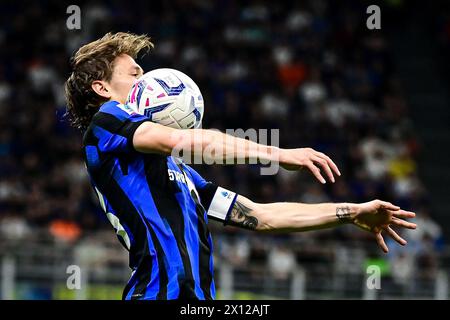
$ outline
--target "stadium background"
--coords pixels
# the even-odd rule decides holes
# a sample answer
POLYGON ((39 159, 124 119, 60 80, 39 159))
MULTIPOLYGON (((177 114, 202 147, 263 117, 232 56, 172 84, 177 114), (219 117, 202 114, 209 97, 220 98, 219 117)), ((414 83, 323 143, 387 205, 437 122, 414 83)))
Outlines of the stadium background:
POLYGON ((80 153, 80 134, 62 120, 65 109, 63 84, 70 71, 68 59, 79 46, 110 31, 128 31, 150 34, 156 46, 154 51, 139 61, 145 70, 161 67, 173 67, 190 75, 202 90, 205 101, 204 127, 222 129, 279 128, 281 147, 309 146, 326 153, 338 164, 343 175, 334 185, 321 186, 309 174, 281 171, 277 176, 260 176, 258 166, 196 166, 205 177, 257 201, 300 201, 310 203, 333 201, 361 202, 376 198, 391 201, 417 213, 418 230, 404 234, 410 244, 402 249, 392 242, 390 254, 383 256, 370 236, 352 227, 298 234, 270 236, 212 225, 215 246, 216 278, 220 298, 251 298, 316 299, 342 298, 371 299, 406 298, 448 299, 450 252, 448 244, 450 163, 449 98, 450 9, 444 1, 423 2, 394 0, 378 2, 382 15, 382 30, 368 30, 366 8, 372 1, 282 1, 81 1, 81 30, 67 30, 67 4, 59 1, 1 2, 0 10, 0 298, 8 299, 118 299, 129 276, 126 252, 119 244, 90 187, 80 153), (368 265, 378 265, 382 270, 381 290, 367 290, 365 279, 368 265), (80 265, 82 272, 82 290, 69 290, 66 286, 68 265, 80 265))

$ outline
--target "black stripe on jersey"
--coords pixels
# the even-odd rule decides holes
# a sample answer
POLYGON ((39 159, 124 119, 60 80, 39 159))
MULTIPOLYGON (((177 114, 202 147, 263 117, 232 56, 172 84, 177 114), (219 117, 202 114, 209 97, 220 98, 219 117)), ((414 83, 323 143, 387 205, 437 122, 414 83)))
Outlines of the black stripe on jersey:
POLYGON ((133 136, 138 127, 143 123, 151 120, 144 120, 133 122, 128 119, 121 121, 114 116, 108 113, 101 112, 97 112, 93 117, 92 124, 100 127, 114 134, 117 134, 126 138, 127 138, 127 145, 130 150, 134 150, 133 143, 133 136))
MULTIPOLYGON (((208 239, 210 234, 204 216, 206 210, 198 198, 196 193, 192 189, 191 196, 194 201, 196 205, 196 210, 198 223, 197 224, 198 233, 200 241, 199 256, 199 267, 207 266, 208 272, 203 272, 200 268, 200 286, 204 294, 206 300, 212 300, 210 289, 212 281, 212 275, 209 269, 210 262, 210 258, 212 253, 209 244, 208 239)), ((208 190, 212 192, 212 188, 217 189, 211 182, 210 185, 204 194, 208 197, 208 190)), ((177 163, 177 165, 182 172, 187 175, 182 166, 177 163)), ((212 196, 210 201, 209 199, 208 206, 212 202, 212 196)))
POLYGON ((198 219, 198 232, 200 240, 199 261, 199 266, 207 266, 208 272, 200 272, 200 286, 204 293, 205 299, 210 300, 212 299, 210 288, 212 280, 212 275, 209 269, 211 253, 211 248, 210 248, 208 240, 210 233, 204 218, 205 210, 200 203, 198 198, 194 191, 192 191, 191 195, 194 200, 196 204, 196 211, 198 219))
MULTIPOLYGON (((130 249, 130 267, 133 269, 137 269, 135 276, 138 280, 134 294, 144 294, 146 286, 150 280, 150 278, 152 267, 152 261, 148 251, 148 241, 146 235, 146 229, 141 217, 132 204, 116 182, 112 178, 106 186, 97 179, 97 184, 105 197, 111 204, 115 208, 120 208, 115 212, 121 222, 126 224, 135 238, 134 245, 130 249), (144 286, 142 291, 139 290, 141 284, 144 286), (136 246, 140 244, 140 248, 136 246)), ((126 287, 123 294, 125 298, 130 288, 126 287)))
MULTIPOLYGON (((145 220, 152 238, 157 254, 158 263, 159 267, 159 291, 157 297, 158 300, 167 300, 167 295, 168 275, 167 273, 168 267, 166 264, 166 259, 164 259, 164 252, 162 247, 153 229, 147 220, 145 220)), ((152 270, 147 271, 150 275, 151 271, 152 270)))
MULTIPOLYGON (((115 209, 116 214, 122 224, 126 224, 132 233, 135 240, 130 249, 130 258, 129 265, 131 269, 137 270, 135 276, 138 280, 133 294, 137 296, 145 294, 145 290, 150 280, 152 268, 152 260, 149 254, 149 249, 146 228, 144 223, 145 219, 141 217, 135 207, 115 180, 108 174, 112 168, 113 162, 107 159, 109 156, 99 152, 100 158, 105 168, 99 172, 95 170, 89 171, 93 179, 102 194, 115 209)), ((92 133, 92 131, 88 129, 85 134, 84 141, 90 145, 96 145, 98 140, 92 133)), ((158 255, 158 261, 164 260, 159 256, 163 253, 160 246, 156 248, 158 255)), ((123 295, 124 299, 131 288, 131 285, 127 285, 124 290, 123 295)), ((160 292, 165 290, 167 281, 160 284, 160 292)), ((159 274, 161 278, 164 279, 164 275, 159 274)), ((160 269, 160 273, 164 273, 164 270, 160 269)))
POLYGON ((185 276, 178 279, 180 291, 179 299, 198 299, 195 293, 195 283, 184 234, 185 230, 184 218, 182 210, 175 196, 176 190, 170 190, 170 188, 175 188, 175 184, 171 184, 167 178, 167 175, 162 173, 166 173, 168 169, 166 156, 152 155, 146 155, 145 168, 147 181, 156 207, 159 214, 169 225, 176 240, 177 246, 182 260, 185 276))
MULTIPOLYGON (((131 248, 130 256, 140 260, 133 266, 129 266, 137 269, 135 276, 138 280, 134 291, 132 295, 132 299, 139 299, 145 295, 146 289, 151 279, 152 267, 152 260, 148 250, 149 250, 147 235, 145 225, 148 227, 157 255, 159 267, 159 286, 158 299, 167 299, 167 291, 168 277, 165 266, 164 260, 164 251, 151 226, 145 218, 141 217, 129 199, 118 184, 114 179, 104 179, 97 177, 98 186, 104 192, 103 194, 106 198, 116 210, 119 219, 127 224, 132 231, 135 237, 135 244, 143 244, 141 248, 131 248), (122 212, 126 214, 119 214, 122 212)), ((106 173, 110 170, 104 170, 106 173)), ((128 293, 124 293, 124 297, 128 293)))
MULTIPOLYGON (((149 255, 143 255, 138 268, 134 277, 136 278, 136 282, 134 290, 131 296, 131 300, 135 300, 140 298, 144 296, 146 291, 147 286, 151 279, 151 274, 153 265, 152 261, 152 257, 149 255)), ((125 299, 128 293, 131 288, 132 283, 129 283, 125 289, 123 295, 123 299, 125 299)), ((148 251, 149 250, 148 245, 148 241, 146 241, 145 249, 148 251)))
MULTIPOLYGON (((141 295, 145 294, 146 287, 150 280, 152 265, 152 261, 149 255, 147 234, 145 225, 141 217, 129 199, 115 180, 105 176, 97 175, 93 175, 99 189, 115 210, 115 212, 121 223, 125 223, 131 231, 135 238, 134 245, 130 249, 130 267, 133 269, 137 269, 135 276, 138 280, 133 294, 141 295)), ((131 288, 126 287, 122 296, 125 298, 131 288)))
POLYGON ((212 182, 208 182, 203 188, 197 190, 202 206, 208 211, 210 205, 217 189, 218 189, 217 185, 213 184, 212 182))
MULTIPOLYGON (((157 257, 159 269, 159 290, 156 299, 161 300, 167 300, 167 295, 168 275, 167 273, 168 267, 166 264, 164 257, 164 251, 152 227, 145 217, 143 217, 144 222, 148 229, 157 254, 157 257)), ((152 267, 152 261, 150 255, 143 255, 136 276, 138 280, 136 284, 135 289, 131 297, 131 300, 137 300, 141 298, 145 295, 146 289, 151 279, 152 267)), ((148 253, 148 242, 146 238, 146 249, 148 253)))
MULTIPOLYGON (((83 146, 88 146, 88 145, 92 146, 96 146, 98 149, 97 144, 98 146, 98 139, 93 133, 91 128, 92 122, 91 124, 85 132, 84 131, 82 142, 83 140, 83 146)), ((87 160, 85 159, 84 159, 85 161, 87 160)))

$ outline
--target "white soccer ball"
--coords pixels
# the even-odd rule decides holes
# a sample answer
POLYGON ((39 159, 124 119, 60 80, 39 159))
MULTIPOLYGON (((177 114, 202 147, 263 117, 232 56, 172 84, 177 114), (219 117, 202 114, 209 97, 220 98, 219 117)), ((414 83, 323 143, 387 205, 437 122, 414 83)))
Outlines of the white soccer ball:
POLYGON ((173 128, 182 129, 200 128, 204 110, 204 103, 202 95, 199 88, 191 78, 178 70, 166 68, 161 68, 150 71, 146 73, 135 82, 129 93, 126 104, 139 114, 147 115, 152 121, 173 128))

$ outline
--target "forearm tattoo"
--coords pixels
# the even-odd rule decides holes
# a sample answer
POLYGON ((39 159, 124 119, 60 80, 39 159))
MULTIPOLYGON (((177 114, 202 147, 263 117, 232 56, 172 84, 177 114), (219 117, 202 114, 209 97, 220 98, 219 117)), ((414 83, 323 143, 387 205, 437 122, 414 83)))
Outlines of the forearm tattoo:
POLYGON ((258 225, 258 219, 250 214, 254 211, 250 208, 249 208, 237 200, 236 201, 232 209, 228 223, 230 225, 239 227, 244 228, 250 230, 255 230, 258 225))
POLYGON ((340 221, 345 222, 349 222, 351 217, 350 211, 350 207, 346 206, 342 207, 337 207, 336 210, 336 215, 340 221))

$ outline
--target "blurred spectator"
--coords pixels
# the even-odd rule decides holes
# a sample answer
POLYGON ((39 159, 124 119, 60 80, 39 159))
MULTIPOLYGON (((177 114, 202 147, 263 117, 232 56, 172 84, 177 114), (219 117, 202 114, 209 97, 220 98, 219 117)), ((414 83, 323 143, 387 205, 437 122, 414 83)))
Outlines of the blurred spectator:
POLYGON ((442 241, 442 229, 440 225, 435 221, 431 217, 429 211, 425 208, 418 208, 416 218, 416 222, 420 227, 414 230, 418 232, 405 231, 405 235, 411 245, 410 247, 415 249, 417 254, 432 254, 439 251, 441 247, 442 241))
POLYGON ((81 233, 81 231, 79 227, 76 223, 70 221, 60 220, 55 220, 51 222, 50 227, 50 233, 58 240, 69 242, 73 242, 78 239, 81 233))
POLYGON ((270 271, 275 279, 276 280, 285 280, 289 278, 294 270, 296 265, 296 261, 295 256, 292 251, 282 245, 275 245, 270 249, 268 257, 268 266, 270 271))
POLYGON ((313 203, 322 203, 329 202, 330 200, 321 187, 317 184, 310 184, 303 193, 301 197, 300 198, 300 202, 312 204, 313 203))
POLYGON ((375 135, 372 135, 362 140, 360 145, 361 151, 364 157, 365 169, 371 179, 376 180, 382 179, 388 171, 389 164, 395 153, 395 152, 390 144, 385 142, 375 135))
POLYGON ((411 285, 411 281, 415 274, 416 270, 416 265, 414 259, 415 257, 407 252, 403 251, 398 251, 396 255, 391 259, 390 264, 390 269, 392 278, 395 284, 399 285, 403 290, 407 290, 410 285, 411 285))
POLYGON ((250 254, 250 245, 249 240, 245 237, 235 237, 234 241, 226 240, 221 240, 220 253, 223 258, 234 266, 238 267, 241 266, 245 266, 248 262, 250 254))
POLYGON ((7 239, 14 240, 20 240, 29 235, 31 231, 25 219, 24 218, 14 214, 2 213, 2 219, 0 225, 0 234, 7 239))

